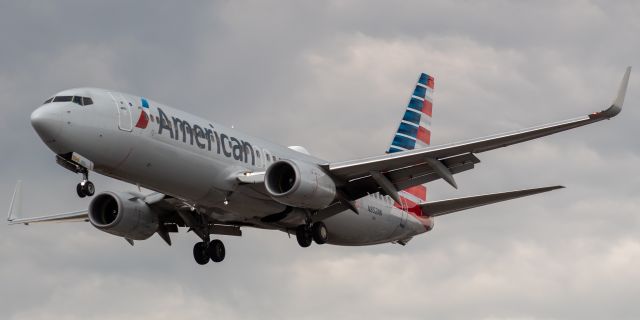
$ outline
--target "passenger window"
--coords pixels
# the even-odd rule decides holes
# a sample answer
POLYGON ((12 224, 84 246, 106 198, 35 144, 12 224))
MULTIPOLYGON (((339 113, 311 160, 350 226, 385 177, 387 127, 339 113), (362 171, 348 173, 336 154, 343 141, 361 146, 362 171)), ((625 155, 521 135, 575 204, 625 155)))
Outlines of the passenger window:
POLYGON ((77 104, 82 106, 82 97, 78 96, 74 96, 72 101, 77 104))
POLYGON ((91 98, 87 97, 82 97, 82 101, 84 102, 81 104, 85 106, 93 104, 93 102, 91 98))
POLYGON ((68 102, 72 101, 73 96, 56 96, 53 101, 54 102, 68 102))

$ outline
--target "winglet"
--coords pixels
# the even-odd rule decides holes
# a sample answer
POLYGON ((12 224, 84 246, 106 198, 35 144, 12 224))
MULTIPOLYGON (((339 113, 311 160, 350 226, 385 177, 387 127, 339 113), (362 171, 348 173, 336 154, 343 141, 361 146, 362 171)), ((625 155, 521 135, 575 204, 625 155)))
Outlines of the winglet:
POLYGON ((22 184, 21 180, 18 180, 11 200, 7 221, 11 222, 12 221, 17 217, 20 211, 21 201, 21 184, 22 184))
POLYGON ((603 116, 606 118, 611 118, 619 114, 622 108, 624 101, 628 85, 629 78, 630 76, 631 66, 628 66, 621 82, 617 95, 612 104, 609 108, 601 112, 601 116, 603 116))

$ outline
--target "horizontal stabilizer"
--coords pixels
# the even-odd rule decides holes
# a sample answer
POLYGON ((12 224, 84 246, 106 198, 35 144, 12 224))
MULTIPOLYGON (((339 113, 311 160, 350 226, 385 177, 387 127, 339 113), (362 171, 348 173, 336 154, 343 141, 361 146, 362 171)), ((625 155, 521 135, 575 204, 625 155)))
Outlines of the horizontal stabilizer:
POLYGON ((532 195, 546 192, 558 189, 565 188, 562 186, 550 186, 552 187, 547 187, 521 190, 499 193, 488 194, 447 200, 435 201, 420 205, 423 213, 428 216, 438 216, 477 207, 532 195))

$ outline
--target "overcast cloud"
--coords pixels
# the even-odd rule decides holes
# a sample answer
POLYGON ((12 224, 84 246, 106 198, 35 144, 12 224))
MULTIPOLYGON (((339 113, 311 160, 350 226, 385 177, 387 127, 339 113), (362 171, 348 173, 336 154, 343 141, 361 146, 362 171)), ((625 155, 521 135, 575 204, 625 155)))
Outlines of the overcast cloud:
MULTIPOLYGON (((286 145, 303 145, 320 157, 334 161, 379 154, 385 151, 419 73, 424 71, 436 77, 432 143, 439 144, 574 117, 608 107, 627 64, 640 67, 640 2, 634 1, 195 1, 161 4, 156 1, 73 2, 0 1, 0 97, 3 115, 0 119, 0 207, 8 208, 15 180, 24 179, 25 214, 34 215, 84 208, 89 202, 77 199, 74 189, 79 178, 60 167, 29 125, 29 114, 53 93, 71 87, 95 86, 137 94, 286 145)), ((439 181, 429 185, 430 200, 554 184, 567 185, 565 190, 441 217, 432 232, 412 240, 405 248, 394 244, 351 248, 324 245, 303 249, 283 233, 245 229, 243 238, 223 237, 228 251, 224 263, 202 267, 193 262, 191 249, 197 238, 182 231, 170 248, 157 236, 131 247, 124 241, 83 223, 0 227, 0 319, 284 319, 640 319, 640 145, 638 138, 640 80, 633 71, 625 108, 618 118, 551 137, 479 155, 482 162, 473 170, 456 176, 459 191, 439 181)), ((130 185, 94 175, 98 191, 133 189, 130 185)))

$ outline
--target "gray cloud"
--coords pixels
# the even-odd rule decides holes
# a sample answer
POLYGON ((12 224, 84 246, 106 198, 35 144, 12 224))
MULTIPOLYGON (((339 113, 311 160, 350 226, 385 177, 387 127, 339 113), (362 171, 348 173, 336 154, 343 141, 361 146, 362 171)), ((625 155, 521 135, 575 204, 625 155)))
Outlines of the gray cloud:
MULTIPOLYGON (((611 101, 625 66, 638 64, 639 5, 632 1, 473 1, 406 1, 398 3, 365 1, 291 2, 234 1, 164 4, 149 1, 96 3, 65 1, 50 3, 24 1, 0 4, 0 41, 4 45, 0 62, 0 98, 5 105, 0 123, 1 204, 8 206, 15 180, 25 180, 25 213, 36 214, 78 209, 88 205, 72 193, 78 178, 59 167, 28 124, 29 113, 54 92, 70 87, 96 86, 136 93, 286 145, 300 144, 327 160, 341 160, 381 153, 387 146, 419 72, 425 71, 436 76, 433 142, 444 143, 559 120, 605 108, 611 101)), ((1 282, 0 317, 7 319, 240 318, 505 319, 636 319, 639 315, 634 298, 640 294, 640 231, 637 125, 639 83, 633 73, 625 110, 617 119, 556 136, 480 155, 482 164, 458 177, 458 192, 438 181, 429 186, 429 198, 435 199, 560 183, 568 189, 439 218, 435 230, 411 241, 407 247, 392 245, 352 248, 324 246, 302 250, 286 234, 246 229, 243 238, 225 238, 229 257, 223 264, 201 267, 192 262, 193 234, 180 233, 169 248, 156 236, 131 248, 125 241, 95 230, 88 223, 0 227, 1 282)), ((132 189, 130 185, 95 176, 99 191, 132 189)))

